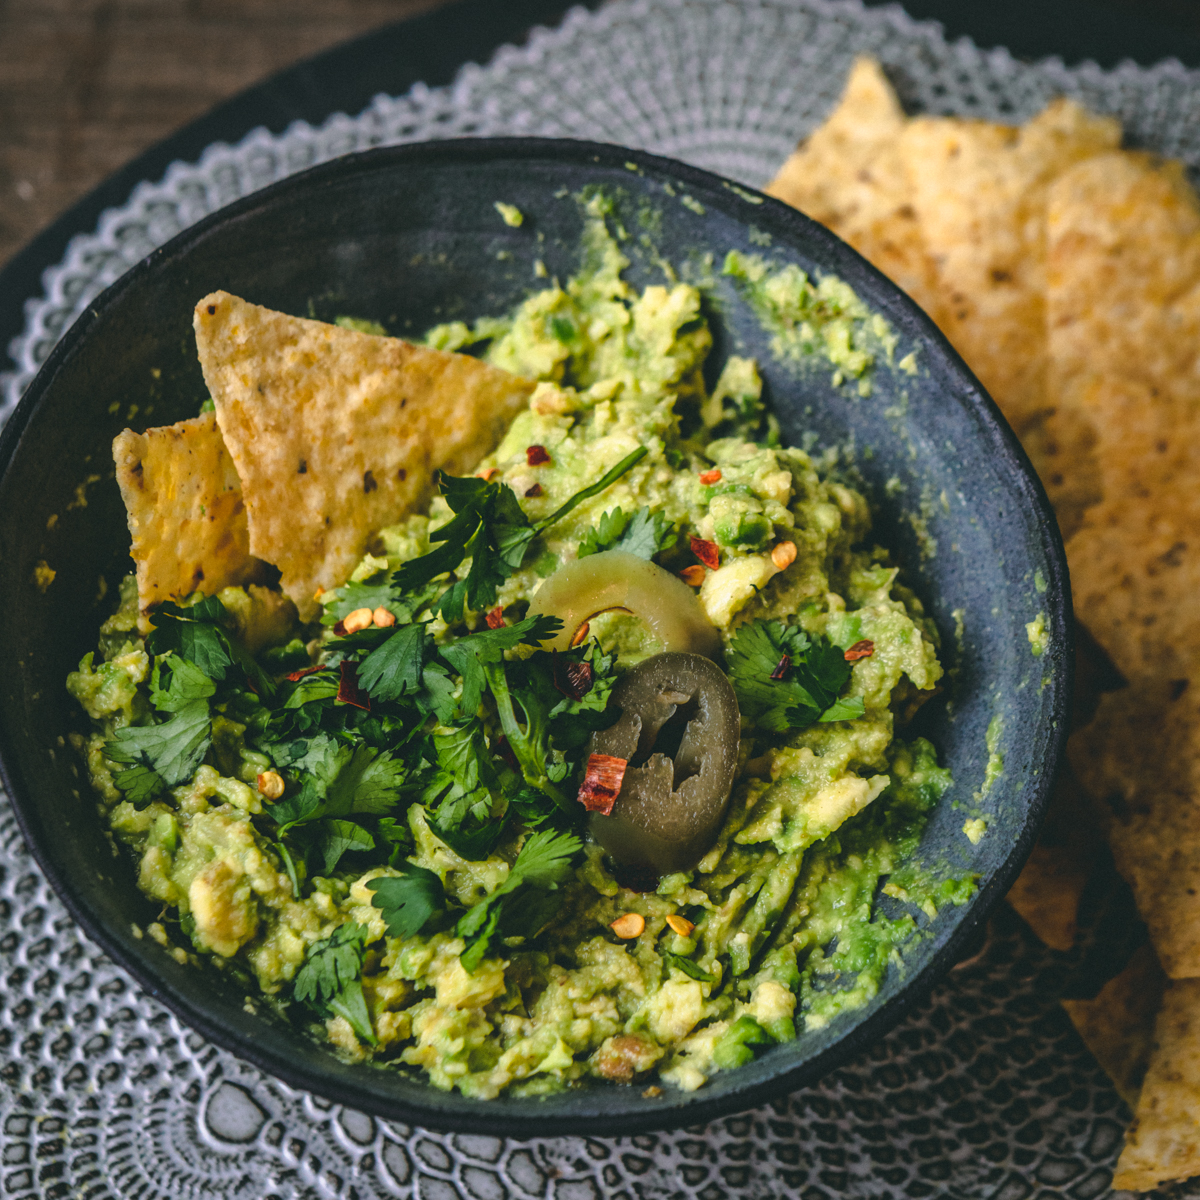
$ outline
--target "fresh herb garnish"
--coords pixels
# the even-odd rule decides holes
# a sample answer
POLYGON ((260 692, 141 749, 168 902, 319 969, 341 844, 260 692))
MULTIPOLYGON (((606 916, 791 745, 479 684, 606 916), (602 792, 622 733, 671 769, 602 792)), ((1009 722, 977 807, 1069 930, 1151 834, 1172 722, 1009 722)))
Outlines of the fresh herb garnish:
POLYGON ((166 787, 176 787, 188 781, 202 762, 211 743, 211 722, 208 702, 203 699, 193 699, 180 703, 167 722, 142 726, 125 726, 117 731, 106 747, 106 754, 114 761, 128 765, 133 769, 119 772, 115 781, 118 787, 127 792, 131 801, 142 806, 166 787))
POLYGON ((526 550, 532 540, 571 512, 579 504, 610 487, 649 452, 641 446, 594 483, 578 491, 555 512, 540 522, 530 523, 510 486, 473 477, 463 478, 439 474, 439 488, 455 515, 451 521, 430 535, 431 542, 439 544, 430 553, 404 563, 394 577, 396 587, 408 591, 423 587, 439 575, 456 570, 467 556, 472 562, 466 578, 457 580, 443 594, 437 607, 447 622, 460 621, 465 607, 479 613, 494 606, 498 587, 521 567, 526 550))
POLYGON ((402 862, 396 865, 401 872, 399 876, 377 878, 367 883, 367 889, 373 893, 372 905, 382 913, 389 935, 401 938, 413 937, 421 931, 433 916, 444 910, 446 901, 442 880, 433 872, 409 862, 402 862))
POLYGON ((530 835, 513 865, 506 880, 495 891, 468 910, 457 922, 454 933, 466 940, 466 947, 460 958, 467 972, 473 972, 490 950, 492 937, 533 937, 552 919, 559 907, 558 899, 551 892, 572 873, 572 860, 582 847, 579 839, 572 834, 552 831, 539 831, 530 835))
POLYGON ((663 513, 651 513, 648 507, 639 508, 631 515, 627 515, 618 507, 603 514, 596 526, 586 532, 581 540, 578 552, 580 558, 604 551, 615 549, 622 550, 647 560, 653 559, 656 554, 674 547, 679 537, 663 513))
POLYGON ((273 689, 270 679, 249 653, 227 634, 225 627, 229 615, 222 603, 216 596, 205 596, 192 606, 184 607, 168 601, 155 606, 150 612, 154 627, 146 639, 146 649, 154 656, 172 652, 194 664, 209 679, 219 682, 225 680, 228 668, 233 665, 241 667, 251 685, 262 694, 267 694, 273 689))
POLYGON ((756 722, 759 727, 774 734, 807 727, 813 723, 853 719, 862 715, 865 709, 861 697, 838 699, 838 694, 850 679, 851 669, 841 649, 822 637, 810 637, 801 627, 784 625, 778 621, 755 621, 742 626, 733 637, 727 655, 729 673, 742 713, 756 722))
POLYGON ((369 932, 367 927, 351 921, 341 926, 328 938, 313 944, 295 979, 293 994, 295 999, 308 1005, 322 1016, 331 1012, 346 1019, 359 1037, 374 1045, 376 1041, 360 980, 364 952, 369 932))

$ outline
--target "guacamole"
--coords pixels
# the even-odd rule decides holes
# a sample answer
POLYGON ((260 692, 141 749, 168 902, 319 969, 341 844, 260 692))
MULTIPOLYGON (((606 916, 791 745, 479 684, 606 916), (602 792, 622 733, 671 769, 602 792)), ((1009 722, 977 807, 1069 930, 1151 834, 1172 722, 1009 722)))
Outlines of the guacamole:
MULTIPOLYGON (((624 1084, 655 1078, 688 1091, 867 1002, 920 924, 971 895, 973 880, 934 876, 912 857, 928 817, 950 782, 930 743, 897 732, 941 679, 937 631, 871 535, 867 502, 826 460, 780 443, 753 360, 730 356, 710 389, 702 372, 712 343, 697 287, 677 282, 633 290, 601 200, 593 200, 580 275, 534 294, 511 315, 431 330, 429 345, 473 353, 538 383, 526 407, 473 477, 445 479, 429 509, 383 531, 345 585, 320 596, 322 622, 302 627, 290 602, 265 586, 231 587, 139 614, 133 579, 68 685, 93 725, 76 739, 113 832, 133 853, 141 889, 165 908, 149 932, 180 958, 204 959, 245 979, 251 999, 328 1039, 342 1056, 421 1070, 435 1086, 479 1098, 555 1091, 592 1077, 624 1084), (613 858, 597 831, 632 774, 658 759, 676 791, 691 726, 682 691, 650 752, 597 753, 619 718, 622 680, 671 656, 717 662, 736 698, 699 758, 723 746, 732 786, 706 797, 717 821, 682 867, 613 858), (626 605, 589 607, 583 588, 651 579, 626 605)), ((886 333, 842 283, 768 274, 760 262, 737 258, 726 268, 770 299, 774 322, 800 313, 807 350, 866 392, 875 352, 890 352, 886 333)))

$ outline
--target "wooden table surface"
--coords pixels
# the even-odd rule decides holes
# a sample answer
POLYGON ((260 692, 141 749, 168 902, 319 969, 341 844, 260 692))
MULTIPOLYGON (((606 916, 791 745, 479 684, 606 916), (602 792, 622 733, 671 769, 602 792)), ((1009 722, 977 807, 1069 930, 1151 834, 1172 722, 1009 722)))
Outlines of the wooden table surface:
MULTIPOLYGON (((381 25, 437 8, 449 0, 0 0, 0 266, 62 211, 118 167, 215 104, 285 66, 381 25)), ((1200 36, 1200 5, 1194 0, 1091 0, 1099 14, 1123 14, 1137 20, 1170 19, 1200 36)), ((970 11, 973 0, 909 0, 914 15, 942 17, 953 34, 956 14, 970 11)))

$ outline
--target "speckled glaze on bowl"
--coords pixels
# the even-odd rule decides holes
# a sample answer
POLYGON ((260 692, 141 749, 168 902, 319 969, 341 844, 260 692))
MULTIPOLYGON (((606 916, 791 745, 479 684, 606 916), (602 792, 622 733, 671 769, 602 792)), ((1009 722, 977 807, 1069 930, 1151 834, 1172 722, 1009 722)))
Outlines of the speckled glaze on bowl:
POLYGON ((1065 734, 1072 664, 1069 587, 1058 528, 1024 454, 982 388, 928 318, 901 292, 829 232, 788 207, 681 164, 617 147, 530 138, 427 143, 351 155, 284 181, 214 214, 155 252, 99 298, 59 343, 0 437, 0 588, 8 614, 0 651, 0 768, 33 853, 79 923, 144 988, 208 1038, 293 1085, 375 1114, 429 1127, 510 1135, 617 1134, 703 1122, 797 1089, 847 1059, 897 1021, 960 957, 1023 863, 1036 836, 1065 734), (951 686, 920 715, 920 732, 933 740, 956 779, 925 832, 920 858, 980 875, 979 891, 966 906, 944 909, 869 1004, 687 1094, 594 1083, 543 1098, 469 1100, 397 1070, 344 1063, 260 1005, 253 1014, 235 977, 181 966, 132 927, 154 919, 158 909, 137 891, 131 861, 114 851, 81 768, 64 738, 82 722, 63 680, 93 642, 117 581, 128 569, 128 537, 108 446, 120 428, 168 423, 194 414, 205 392, 195 355, 190 316, 196 299, 219 288, 285 311, 331 319, 344 312, 381 321, 392 333, 414 335, 435 322, 504 312, 538 286, 534 263, 563 279, 579 265, 580 189, 600 185, 616 197, 634 284, 661 282, 664 258, 687 276, 711 275, 706 301, 715 336, 714 367, 731 351, 756 356, 785 436, 796 444, 853 446, 862 484, 876 508, 876 537, 893 551, 942 632, 951 686), (916 350, 917 374, 880 364, 869 398, 832 383, 828 368, 794 371, 774 357, 770 339, 719 264, 731 248, 845 279, 899 334, 896 362, 916 350), (989 724, 996 731, 1005 769, 983 796, 989 724), (962 834, 963 819, 979 810, 988 818, 988 833, 975 845, 962 834), (1025 628, 1043 614, 1049 647, 1035 658, 1025 628), (516 229, 498 219, 495 200, 517 205, 527 219, 516 229), (34 582, 42 561, 56 572, 44 593, 34 582))

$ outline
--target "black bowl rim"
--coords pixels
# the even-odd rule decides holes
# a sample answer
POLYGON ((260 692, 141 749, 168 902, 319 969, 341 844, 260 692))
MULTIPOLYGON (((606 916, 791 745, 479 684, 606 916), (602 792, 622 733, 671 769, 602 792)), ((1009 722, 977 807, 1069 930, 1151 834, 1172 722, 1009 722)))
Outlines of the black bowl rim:
POLYGON ((501 1101, 462 1100, 453 1112, 388 1102, 271 1054, 217 1022, 187 996, 164 986, 144 959, 127 951, 80 901, 71 876, 58 871, 46 848, 37 841, 23 776, 16 769, 9 730, 0 725, 0 778, 11 799, 17 822, 36 861, 78 925, 147 992, 207 1039, 290 1086, 380 1117, 443 1131, 522 1137, 576 1135, 611 1136, 696 1125, 752 1108, 814 1082, 884 1035, 924 999, 960 959, 977 945, 983 926, 1018 874, 1036 841, 1066 741, 1074 672, 1073 625, 1069 577, 1061 533, 1043 487, 1026 454, 991 397, 932 320, 887 277, 834 234, 799 211, 767 195, 680 161, 613 144, 567 139, 504 137, 436 140, 351 153, 307 169, 239 199, 200 220, 152 252, 96 298, 58 341, 0 433, 0 479, 8 473, 34 409, 59 369, 104 310, 163 260, 182 252, 221 223, 247 213, 280 195, 351 175, 408 164, 429 165, 525 158, 645 171, 669 177, 727 208, 744 204, 745 216, 789 244, 796 235, 822 246, 828 269, 861 292, 863 284, 896 329, 935 347, 949 371, 959 377, 958 400, 972 409, 978 429, 1014 481, 1024 503, 1035 513, 1048 571, 1046 602, 1053 670, 1051 732, 1036 776, 1024 790, 1026 821, 1004 862, 969 902, 969 910, 930 961, 893 997, 812 1058, 715 1095, 692 1091, 671 1107, 646 1106, 637 1087, 628 1089, 630 1103, 622 1113, 558 1116, 547 1105, 545 1113, 505 1115, 501 1101))

